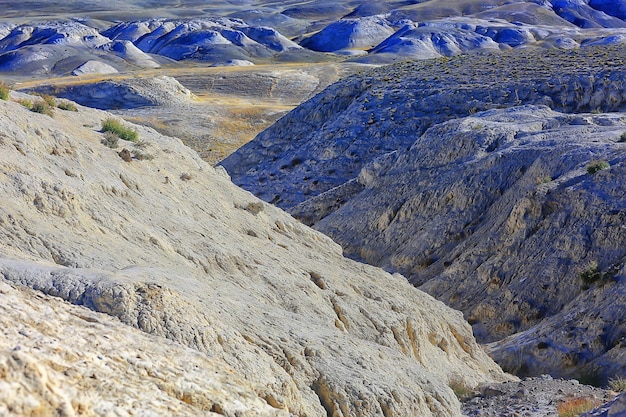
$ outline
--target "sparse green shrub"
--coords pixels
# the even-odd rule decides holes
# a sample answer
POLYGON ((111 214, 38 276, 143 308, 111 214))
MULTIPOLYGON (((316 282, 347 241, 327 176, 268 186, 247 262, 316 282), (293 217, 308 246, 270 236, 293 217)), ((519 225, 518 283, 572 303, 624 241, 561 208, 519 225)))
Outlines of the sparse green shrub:
POLYGON ((626 392, 626 378, 620 377, 616 377, 614 378, 610 378, 609 380, 608 387, 612 390, 616 392, 626 392))
POLYGON ((30 110, 33 108, 33 101, 25 99, 21 99, 17 101, 20 104, 24 107, 30 110))
POLYGON ((2 81, 0 81, 0 99, 5 101, 9 99, 10 88, 6 82, 2 81))
POLYGON ((112 118, 108 118, 102 122, 102 132, 110 132, 116 135, 121 139, 133 142, 136 142, 138 139, 138 132, 134 129, 129 128, 124 126, 118 121, 112 118))
POLYGON ((48 116, 52 117, 53 113, 53 109, 44 101, 34 101, 26 99, 22 99, 17 102, 31 111, 34 112, 48 115, 48 116))
POLYGON ((587 268, 580 273, 580 278, 583 282, 584 285, 588 288, 588 287, 602 278, 602 274, 599 270, 598 262, 592 261, 588 264, 587 268))
POLYGON ((114 149, 118 147, 119 145, 119 137, 115 134, 109 131, 108 131, 104 133, 104 137, 101 141, 101 143, 110 148, 114 149))
POLYGON ((77 112, 78 110, 75 104, 69 101, 61 101, 57 103, 57 107, 62 110, 68 111, 77 112))
POLYGON ((33 112, 44 114, 48 115, 48 116, 52 117, 53 113, 53 109, 47 101, 35 101, 32 106, 30 110, 33 112))
POLYGON ((589 163, 586 168, 588 173, 590 174, 594 174, 604 169, 606 169, 610 168, 610 165, 607 161, 603 160, 597 160, 589 163))
POLYGON ((38 94, 43 100, 47 105, 53 108, 57 106, 57 103, 54 97, 50 95, 44 94, 38 94))
POLYGON ((618 142, 626 142, 626 132, 623 132, 620 137, 619 136, 618 142))

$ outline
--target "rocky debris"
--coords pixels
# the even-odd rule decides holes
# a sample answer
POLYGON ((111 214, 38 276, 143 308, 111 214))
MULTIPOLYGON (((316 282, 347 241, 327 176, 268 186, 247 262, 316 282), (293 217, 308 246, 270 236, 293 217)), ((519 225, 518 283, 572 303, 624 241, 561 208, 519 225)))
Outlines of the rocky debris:
POLYGON ((272 407, 255 393, 246 381, 223 361, 215 358, 209 358, 195 350, 163 338, 147 334, 124 324, 109 316, 44 295, 40 292, 12 286, 5 281, 0 281, 0 322, 4 336, 0 340, 0 414, 17 416, 36 415, 132 415, 140 411, 142 415, 217 416, 289 416, 287 412, 272 407))
POLYGON ((82 105, 100 109, 129 109, 150 106, 164 106, 168 107, 187 104, 193 100, 195 96, 191 91, 182 85, 174 78, 167 76, 160 76, 148 78, 125 78, 117 80, 109 80, 90 83, 69 84, 65 86, 55 85, 42 85, 32 90, 39 93, 51 94, 74 101, 82 105))
POLYGON ((123 323, 196 349, 217 361, 222 361, 245 379, 247 386, 272 407, 298 415, 323 416, 423 415, 460 416, 460 405, 450 386, 452 382, 469 387, 511 379, 492 362, 475 340, 463 316, 410 285, 403 277, 342 258, 341 248, 325 236, 302 225, 283 212, 234 187, 222 169, 215 170, 177 140, 162 136, 150 129, 136 126, 140 140, 122 147, 152 156, 125 164, 114 150, 101 144, 100 122, 109 114, 80 107, 78 112, 55 112, 54 117, 30 112, 15 101, 0 103, 2 131, 6 132, 0 139, 0 186, 6 198, 0 209, 0 278, 118 317, 123 323))
MULTIPOLYGON (((465 313, 479 341, 494 342, 491 353, 506 370, 523 375, 549 374, 603 384, 609 376, 625 374, 622 343, 626 306, 621 297, 626 253, 621 217, 623 204, 623 139, 626 123, 623 113, 578 113, 588 109, 622 109, 624 93, 620 68, 588 66, 604 50, 581 50, 557 53, 552 64, 536 59, 531 69, 522 63, 533 54, 466 56, 450 67, 451 58, 426 67, 410 64, 417 71, 401 72, 402 66, 389 67, 340 82, 292 112, 222 163, 235 180, 266 200, 288 207, 296 205, 291 212, 342 244, 345 255, 403 274, 425 291, 465 313), (512 68, 512 78, 495 80, 501 64, 512 68), (520 102, 544 103, 572 114, 557 113, 545 106, 519 106, 520 102), (474 113, 480 109, 503 106, 508 108, 474 113), (456 68, 447 85, 441 80, 456 68)), ((609 49, 611 59, 621 60, 619 49, 609 49)))
POLYGON ((459 393, 462 397, 462 411, 464 416, 501 417, 516 417, 520 416, 535 417, 560 416, 559 409, 565 409, 567 403, 588 403, 589 407, 606 402, 615 393, 581 384, 576 380, 570 380, 554 379, 548 375, 535 378, 526 378, 520 381, 483 385, 468 393, 463 392, 459 393))

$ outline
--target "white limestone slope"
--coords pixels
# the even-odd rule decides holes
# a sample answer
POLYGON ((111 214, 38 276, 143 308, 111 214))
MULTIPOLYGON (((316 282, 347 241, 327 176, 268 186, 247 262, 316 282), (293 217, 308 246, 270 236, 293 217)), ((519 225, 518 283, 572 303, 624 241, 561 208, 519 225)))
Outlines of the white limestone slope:
POLYGON ((208 358, 195 350, 157 336, 150 335, 123 324, 119 320, 32 290, 17 288, 0 280, 0 321, 4 336, 0 341, 0 414, 4 416, 148 415, 207 416, 288 416, 287 412, 273 408, 255 394, 247 382, 223 361, 208 358))
MULTIPOLYGON (((6 281, 32 288, 119 318, 122 322, 158 337, 165 337, 199 351, 217 363, 224 363, 238 375, 232 381, 246 380, 239 400, 254 411, 259 397, 275 409, 296 415, 323 416, 423 415, 460 416, 459 404, 449 385, 466 386, 508 378, 481 350, 462 315, 412 287, 403 277, 345 259, 336 243, 233 185, 221 169, 215 170, 177 140, 162 136, 150 129, 139 127, 140 143, 120 142, 135 158, 126 163, 115 150, 101 144, 100 123, 108 114, 80 107, 77 113, 58 110, 53 117, 30 112, 17 103, 0 101, 0 187, 5 198, 0 206, 0 276, 6 281)), ((128 401, 118 406, 129 412, 139 398, 128 389, 128 401)), ((64 390, 80 389, 71 378, 63 380, 64 390)), ((106 383, 100 397, 83 407, 93 406, 109 395, 106 383)), ((204 359, 196 361, 200 373, 207 366, 204 359)), ((208 404, 220 403, 219 396, 205 400, 208 404)), ((149 350, 149 345, 144 348, 156 358, 162 353, 149 350)), ((0 294, 7 301, 13 289, 0 294)), ((250 411, 236 415, 257 415, 250 411)), ((83 337, 79 325, 75 331, 83 337)))

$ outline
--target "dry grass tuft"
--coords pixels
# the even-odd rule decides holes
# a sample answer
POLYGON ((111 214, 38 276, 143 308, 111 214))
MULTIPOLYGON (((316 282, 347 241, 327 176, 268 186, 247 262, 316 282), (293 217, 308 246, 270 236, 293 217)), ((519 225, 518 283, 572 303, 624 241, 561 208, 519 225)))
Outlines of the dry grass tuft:
POLYGON ((591 397, 574 397, 572 398, 567 398, 563 400, 558 404, 557 409, 559 417, 575 417, 581 414, 591 410, 600 405, 602 405, 598 399, 591 397))
POLYGON ((0 100, 4 100, 5 101, 9 99, 10 89, 10 88, 6 82, 2 81, 0 81, 0 100))
POLYGON ((616 377, 614 378, 610 378, 609 381, 608 385, 609 389, 610 389, 616 392, 626 392, 626 378, 620 377, 616 377))

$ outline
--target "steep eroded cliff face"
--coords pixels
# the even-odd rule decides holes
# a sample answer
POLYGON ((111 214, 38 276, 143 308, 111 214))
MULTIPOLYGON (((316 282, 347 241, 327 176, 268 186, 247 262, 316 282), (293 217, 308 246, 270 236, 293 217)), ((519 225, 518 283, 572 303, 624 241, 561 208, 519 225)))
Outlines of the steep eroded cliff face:
MULTIPOLYGON (((0 187, 5 197, 0 207, 0 275, 4 281, 34 289, 118 318, 123 323, 149 333, 151 342, 139 343, 156 364, 146 371, 150 378, 135 382, 150 384, 152 371, 158 377, 163 355, 180 355, 150 349, 150 345, 165 337, 205 355, 189 359, 199 378, 232 373, 233 390, 214 395, 203 391, 202 404, 215 404, 238 415, 329 415, 356 416, 393 415, 458 416, 461 409, 450 385, 474 386, 479 383, 509 379, 478 345, 462 315, 411 286, 403 277, 343 258, 339 245, 232 184, 223 169, 213 169, 178 140, 162 136, 151 129, 137 126, 138 142, 119 140, 117 149, 100 131, 102 121, 111 115, 79 106, 77 112, 55 109, 53 117, 29 111, 12 100, 36 98, 14 93, 11 101, 0 101, 0 187), (239 412, 234 405, 244 404, 239 412)), ((97 407, 95 402, 109 401, 127 411, 144 395, 130 389, 123 400, 103 382, 98 398, 79 403, 83 410, 97 407)), ((195 381, 183 380, 169 393, 199 410, 195 381)), ((80 383, 51 369, 51 377, 72 389, 82 389, 80 383)), ((40 302, 56 310, 79 311, 45 298, 40 302)), ((99 330, 77 326, 72 327, 82 339, 99 330)), ((127 378, 114 369, 105 378, 127 378)), ((119 330, 117 343, 123 342, 127 330, 119 330)), ((59 319, 54 313, 49 317, 53 329, 59 319)), ((102 360, 117 360, 106 351, 102 360)), ((13 297, 13 288, 0 296, 13 297)), ((38 367, 50 367, 45 360, 38 367)))
POLYGON ((614 374, 623 375, 621 337, 626 309, 619 299, 624 255, 623 212, 625 191, 622 183, 625 122, 623 72, 624 48, 616 47, 560 52, 513 51, 509 53, 461 57, 385 67, 341 81, 292 112, 223 162, 237 183, 265 199, 288 209, 297 218, 336 239, 348 256, 405 275, 418 287, 465 313, 480 341, 495 342, 524 331, 509 342, 495 345, 493 355, 509 370, 525 374, 549 373, 584 378, 591 374, 601 381, 614 374), (579 321, 589 311, 585 325, 576 325, 570 315, 576 312, 579 321), (565 321, 571 324, 557 332, 549 331, 565 321))

